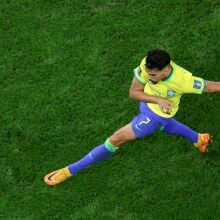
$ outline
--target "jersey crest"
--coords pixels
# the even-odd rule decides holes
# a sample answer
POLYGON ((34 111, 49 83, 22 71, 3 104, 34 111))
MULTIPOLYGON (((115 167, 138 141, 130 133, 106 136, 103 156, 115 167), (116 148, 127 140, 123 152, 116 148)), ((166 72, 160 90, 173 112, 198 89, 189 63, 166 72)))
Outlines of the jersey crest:
POLYGON ((167 97, 171 97, 170 98, 175 96, 176 92, 175 90, 167 90, 167 97))

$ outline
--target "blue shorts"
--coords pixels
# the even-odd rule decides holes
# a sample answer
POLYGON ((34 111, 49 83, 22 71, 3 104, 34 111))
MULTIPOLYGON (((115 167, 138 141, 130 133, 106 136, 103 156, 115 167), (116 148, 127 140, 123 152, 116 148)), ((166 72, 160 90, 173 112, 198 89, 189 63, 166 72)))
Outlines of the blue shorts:
POLYGON ((167 133, 176 135, 184 137, 195 143, 198 141, 198 133, 185 125, 177 121, 173 118, 165 118, 158 115, 151 111, 147 105, 143 102, 140 102, 140 114, 134 117, 132 121, 132 128, 137 138, 142 138, 151 134, 160 129, 166 132, 167 133))
POLYGON ((141 138, 151 134, 158 130, 165 128, 163 127, 173 118, 165 118, 158 115, 153 112, 149 108, 144 102, 140 102, 140 114, 134 117, 132 121, 132 128, 137 137, 141 138))

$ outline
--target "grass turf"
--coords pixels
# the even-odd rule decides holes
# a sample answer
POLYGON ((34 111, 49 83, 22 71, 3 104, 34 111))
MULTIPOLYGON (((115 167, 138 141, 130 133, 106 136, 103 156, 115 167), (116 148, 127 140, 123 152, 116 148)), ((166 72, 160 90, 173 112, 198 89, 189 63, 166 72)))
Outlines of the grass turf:
POLYGON ((148 220, 173 219, 201 220, 206 219, 218 219, 220 215, 220 163, 219 134, 220 120, 218 114, 220 103, 219 94, 206 94, 202 96, 190 95, 183 97, 180 110, 176 118, 194 129, 202 132, 207 131, 213 134, 214 139, 209 154, 202 155, 186 140, 161 133, 156 133, 147 138, 127 144, 112 158, 84 171, 62 184, 52 188, 46 186, 43 182, 43 176, 49 172, 79 159, 95 146, 101 143, 114 131, 130 121, 138 111, 138 103, 128 98, 128 90, 132 79, 131 70, 138 65, 148 49, 158 47, 169 51, 174 61, 203 78, 220 81, 218 74, 219 68, 219 4, 217 0, 194 1, 184 0, 137 1, 95 0, 91 1, 79 0, 54 1, 44 0, 2 0, 0 6, 0 53, 0 88, 1 92, 0 139, 1 146, 0 169, 0 218, 5 219, 140 219, 148 220))

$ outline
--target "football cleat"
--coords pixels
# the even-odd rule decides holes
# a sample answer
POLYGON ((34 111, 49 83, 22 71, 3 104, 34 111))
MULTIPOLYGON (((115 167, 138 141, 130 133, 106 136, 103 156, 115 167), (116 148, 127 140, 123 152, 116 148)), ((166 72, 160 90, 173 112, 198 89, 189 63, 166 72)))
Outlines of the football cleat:
POLYGON ((201 153, 204 153, 208 151, 208 144, 210 143, 211 139, 211 135, 207 133, 203 133, 205 134, 199 134, 198 138, 198 142, 194 144, 195 147, 199 149, 201 153))
POLYGON ((47 185, 52 186, 56 185, 64 181, 70 177, 71 175, 72 177, 72 175, 69 170, 68 167, 67 167, 60 169, 52 172, 48 174, 44 177, 44 181, 47 185))

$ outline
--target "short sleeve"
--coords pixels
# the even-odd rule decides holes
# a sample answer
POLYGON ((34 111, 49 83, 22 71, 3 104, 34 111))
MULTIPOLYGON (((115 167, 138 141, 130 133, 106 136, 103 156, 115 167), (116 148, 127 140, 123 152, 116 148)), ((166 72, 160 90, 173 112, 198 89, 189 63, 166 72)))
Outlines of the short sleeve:
POLYGON ((144 85, 147 83, 147 80, 144 73, 142 72, 140 67, 138 67, 134 69, 133 72, 135 79, 139 82, 144 85))
POLYGON ((139 81, 141 84, 146 85, 147 83, 147 75, 145 71, 144 72, 145 61, 145 57, 141 62, 140 66, 136 67, 133 71, 134 76, 138 82, 139 81))
POLYGON ((205 86, 205 80, 199 77, 193 76, 191 72, 186 71, 183 75, 182 86, 181 86, 183 91, 181 92, 185 93, 189 93, 202 94, 205 86))

